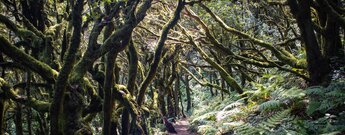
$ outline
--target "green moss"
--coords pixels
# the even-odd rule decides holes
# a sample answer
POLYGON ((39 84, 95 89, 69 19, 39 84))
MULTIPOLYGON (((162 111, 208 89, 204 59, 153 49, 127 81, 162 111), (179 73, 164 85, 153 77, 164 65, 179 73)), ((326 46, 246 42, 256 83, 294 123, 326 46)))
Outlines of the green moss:
POLYGON ((32 99, 28 99, 28 101, 27 105, 31 106, 31 107, 40 112, 49 112, 50 104, 49 102, 43 101, 38 100, 34 98, 30 98, 32 99))

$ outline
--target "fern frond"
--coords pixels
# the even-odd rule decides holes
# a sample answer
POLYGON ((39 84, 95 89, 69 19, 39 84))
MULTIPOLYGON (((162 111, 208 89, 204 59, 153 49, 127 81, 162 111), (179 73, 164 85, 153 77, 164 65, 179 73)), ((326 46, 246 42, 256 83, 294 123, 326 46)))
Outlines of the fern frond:
POLYGON ((343 89, 339 90, 338 88, 338 90, 334 90, 326 93, 326 96, 336 97, 339 98, 345 98, 345 94, 343 89))
POLYGON ((306 89, 306 94, 309 95, 323 95, 324 93, 323 89, 325 89, 321 86, 312 86, 314 87, 310 87, 306 89))
POLYGON ((285 120, 290 117, 290 114, 291 110, 289 109, 285 110, 284 110, 275 114, 270 117, 265 121, 261 123, 258 125, 258 129, 262 131, 260 132, 267 132, 271 131, 271 129, 276 127, 276 126, 280 124, 285 120))
POLYGON ((323 100, 320 105, 318 109, 319 110, 323 112, 325 112, 332 108, 336 106, 336 104, 332 104, 334 103, 327 100, 323 100))
POLYGON ((285 98, 301 98, 305 97, 306 93, 304 90, 296 88, 297 87, 294 87, 290 89, 281 93, 281 96, 285 98))
POLYGON ((321 102, 315 101, 311 101, 308 106, 306 112, 309 116, 310 115, 319 110, 319 105, 320 107, 321 102))
POLYGON ((259 105, 259 110, 262 111, 269 111, 276 110, 280 108, 282 104, 280 101, 276 100, 271 100, 266 102, 265 102, 259 105))
POLYGON ((282 123, 285 120, 289 118, 290 118, 290 114, 291 110, 289 109, 287 109, 279 112, 271 116, 265 121, 260 123, 256 126, 253 126, 247 123, 242 125, 235 128, 235 133, 241 135, 247 135, 262 134, 270 132, 270 131, 278 125, 282 123))
POLYGON ((227 111, 232 109, 236 107, 238 107, 244 105, 243 103, 239 102, 235 102, 233 103, 232 103, 229 105, 225 107, 224 108, 222 111, 227 111))
POLYGON ((251 125, 247 123, 245 124, 244 124, 235 128, 235 134, 242 135, 249 135, 258 134, 259 132, 259 130, 251 125))

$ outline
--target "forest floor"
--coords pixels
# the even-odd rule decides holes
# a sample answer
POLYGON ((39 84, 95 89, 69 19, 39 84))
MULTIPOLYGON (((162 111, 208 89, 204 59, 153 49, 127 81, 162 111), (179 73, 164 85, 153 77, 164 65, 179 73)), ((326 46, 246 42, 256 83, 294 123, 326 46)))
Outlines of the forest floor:
MULTIPOLYGON (((197 133, 193 133, 188 130, 190 126, 190 125, 187 118, 183 118, 179 120, 174 124, 174 126, 176 131, 177 131, 177 135, 193 135, 197 135, 197 133)), ((168 134, 171 135, 176 135, 176 134, 168 134)))

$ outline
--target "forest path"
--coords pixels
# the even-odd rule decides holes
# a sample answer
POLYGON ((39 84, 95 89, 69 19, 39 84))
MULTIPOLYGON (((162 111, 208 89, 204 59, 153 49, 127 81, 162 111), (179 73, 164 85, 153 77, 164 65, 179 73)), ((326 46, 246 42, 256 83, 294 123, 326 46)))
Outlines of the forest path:
POLYGON ((183 118, 179 120, 174 124, 175 129, 177 132, 177 134, 168 134, 171 135, 198 135, 197 133, 193 133, 189 131, 188 130, 190 126, 190 125, 187 118, 183 118))

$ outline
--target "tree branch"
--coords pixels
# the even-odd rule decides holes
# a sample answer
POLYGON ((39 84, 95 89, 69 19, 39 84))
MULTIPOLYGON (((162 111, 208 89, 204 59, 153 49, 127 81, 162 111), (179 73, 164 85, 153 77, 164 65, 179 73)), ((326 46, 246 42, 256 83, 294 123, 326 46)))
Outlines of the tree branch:
POLYGON ((19 63, 23 65, 41 76, 50 83, 54 83, 58 73, 57 71, 53 69, 48 65, 40 61, 25 53, 21 50, 15 46, 11 44, 10 43, 7 39, 2 36, 0 36, 0 51, 19 63))

